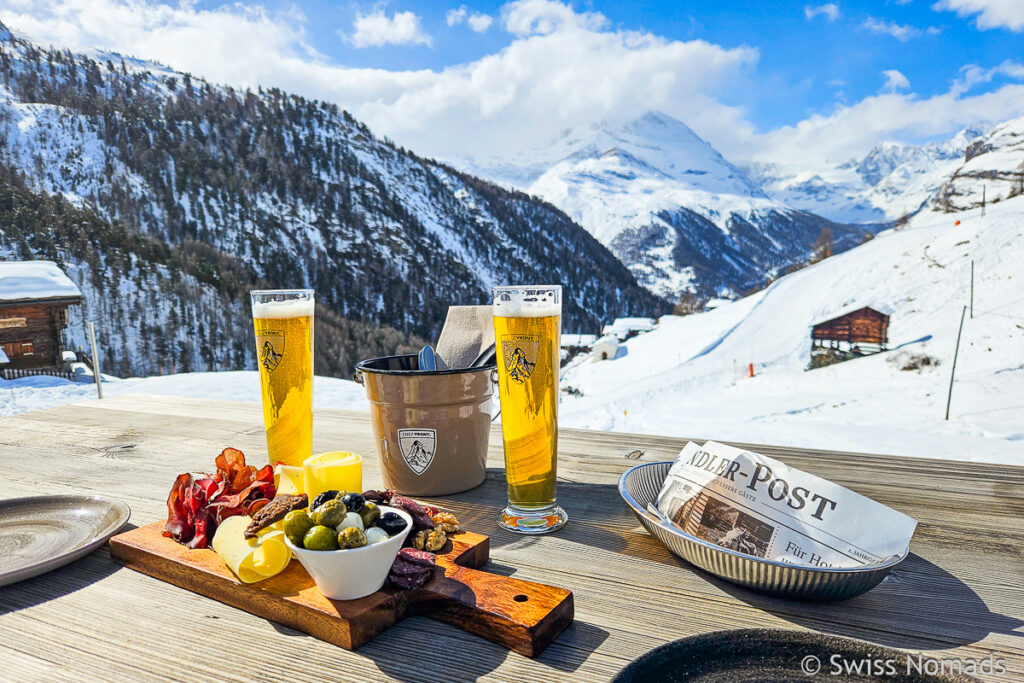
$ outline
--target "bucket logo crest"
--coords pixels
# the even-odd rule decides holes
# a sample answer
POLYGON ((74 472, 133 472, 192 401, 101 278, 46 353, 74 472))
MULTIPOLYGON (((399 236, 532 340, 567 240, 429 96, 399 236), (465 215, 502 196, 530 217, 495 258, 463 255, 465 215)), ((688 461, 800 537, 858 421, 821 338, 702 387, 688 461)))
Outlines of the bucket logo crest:
POLYGON ((436 452, 436 429, 398 429, 398 438, 402 456, 408 466, 415 474, 420 475, 424 473, 432 463, 436 452))
POLYGON ((270 372, 276 369, 279 365, 284 354, 285 336, 283 331, 263 331, 257 337, 258 355, 260 365, 270 372))
POLYGON ((507 375, 513 380, 521 384, 526 382, 532 375, 535 369, 539 355, 540 345, 539 337, 532 335, 505 335, 501 340, 504 362, 507 375))

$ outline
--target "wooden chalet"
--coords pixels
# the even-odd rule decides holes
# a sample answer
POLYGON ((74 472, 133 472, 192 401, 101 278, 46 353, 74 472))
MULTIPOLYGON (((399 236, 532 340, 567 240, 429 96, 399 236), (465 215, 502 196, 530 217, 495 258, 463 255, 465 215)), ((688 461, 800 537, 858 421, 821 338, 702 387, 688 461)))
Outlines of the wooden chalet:
POLYGON ((865 306, 846 311, 833 318, 813 325, 811 331, 811 369, 861 356, 880 352, 886 350, 889 314, 871 307, 865 306))
POLYGON ((82 298, 80 290, 55 263, 47 261, 0 261, 0 363, 6 358, 6 362, 1 367, 6 370, 45 368, 60 369, 63 364, 64 330, 67 325, 67 308, 72 305, 80 305, 82 298))

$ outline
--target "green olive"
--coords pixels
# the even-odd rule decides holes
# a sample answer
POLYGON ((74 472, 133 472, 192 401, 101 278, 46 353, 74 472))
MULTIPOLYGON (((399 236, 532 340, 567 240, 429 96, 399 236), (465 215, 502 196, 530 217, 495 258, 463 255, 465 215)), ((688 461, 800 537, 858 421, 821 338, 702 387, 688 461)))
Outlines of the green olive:
POLYGON ((299 545, 303 536, 314 524, 305 510, 294 510, 287 513, 282 522, 282 529, 289 538, 299 545), (295 537, 299 539, 299 543, 294 541, 295 537))
POLYGON ((358 511, 358 513, 362 519, 364 528, 368 529, 374 525, 379 519, 381 514, 379 508, 375 503, 367 501, 363 503, 363 505, 358 511))
POLYGON ((361 547, 367 545, 367 538, 364 532, 356 527, 345 527, 337 534, 337 544, 340 549, 348 549, 361 547))
POLYGON ((315 523, 323 526, 334 527, 341 523, 347 513, 347 509, 344 503, 339 499, 330 499, 313 510, 310 516, 315 523))
POLYGON ((329 551, 338 549, 337 541, 334 530, 329 527, 321 525, 316 525, 309 529, 305 534, 303 538, 303 544, 306 550, 329 551))

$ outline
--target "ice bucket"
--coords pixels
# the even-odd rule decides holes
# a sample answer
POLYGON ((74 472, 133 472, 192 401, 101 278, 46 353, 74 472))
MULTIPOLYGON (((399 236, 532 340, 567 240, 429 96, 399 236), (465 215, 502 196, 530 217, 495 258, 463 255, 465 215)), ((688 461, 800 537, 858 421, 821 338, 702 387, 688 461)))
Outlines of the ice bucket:
POLYGON ((364 385, 370 404, 370 415, 385 486, 407 495, 438 496, 453 494, 476 487, 483 482, 491 421, 492 376, 496 365, 462 369, 435 371, 419 371, 417 355, 399 355, 363 360, 356 365, 356 381, 364 385))

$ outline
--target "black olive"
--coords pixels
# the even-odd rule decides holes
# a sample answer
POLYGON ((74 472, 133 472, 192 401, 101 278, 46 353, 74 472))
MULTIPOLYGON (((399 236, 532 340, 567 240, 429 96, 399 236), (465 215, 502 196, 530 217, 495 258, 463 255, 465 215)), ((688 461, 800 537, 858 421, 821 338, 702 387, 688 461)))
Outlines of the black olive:
POLYGON ((385 512, 377 522, 376 526, 387 532, 389 536, 393 536, 404 530, 407 525, 406 521, 399 515, 394 512, 385 512))
POLYGON ((359 513, 365 502, 364 497, 358 493, 346 493, 342 499, 345 504, 348 511, 359 513))
POLYGON ((311 510, 318 507, 323 503, 329 500, 332 500, 336 498, 339 492, 336 490, 329 490, 323 492, 314 498, 309 508, 311 510))

